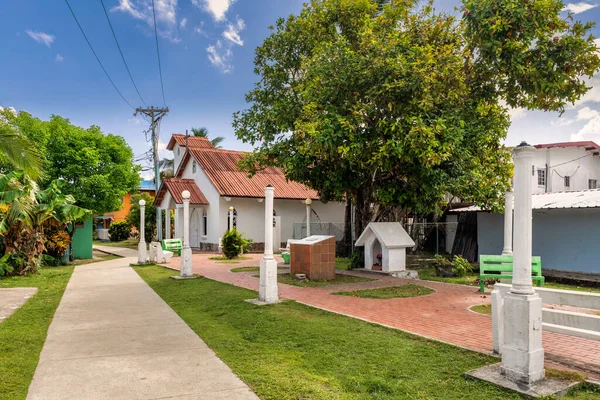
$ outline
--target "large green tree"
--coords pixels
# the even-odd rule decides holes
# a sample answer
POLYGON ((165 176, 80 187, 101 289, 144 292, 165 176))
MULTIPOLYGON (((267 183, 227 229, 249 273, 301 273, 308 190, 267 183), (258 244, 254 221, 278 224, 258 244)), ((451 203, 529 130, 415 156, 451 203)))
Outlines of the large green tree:
POLYGON ((122 206, 122 198, 128 193, 138 189, 140 180, 139 173, 140 167, 134 164, 132 150, 122 137, 110 134, 104 134, 97 125, 86 129, 71 124, 68 119, 58 116, 53 116, 47 121, 42 121, 26 112, 20 112, 16 115, 9 116, 9 123, 35 144, 42 158, 44 175, 39 184, 44 188, 57 178, 66 182, 62 189, 63 193, 73 195, 80 207, 91 210, 97 215, 117 210, 122 206))
POLYGON ((22 170, 34 179, 38 179, 41 175, 42 169, 42 160, 38 151, 33 143, 15 129, 8 121, 5 115, 11 116, 12 110, 0 110, 0 169, 13 169, 22 170))
POLYGON ((256 50, 255 71, 261 78, 246 96, 250 108, 234 114, 234 126, 238 138, 255 146, 256 150, 241 166, 252 173, 261 168, 273 165, 281 167, 287 177, 316 189, 325 201, 349 196, 356 206, 355 230, 358 235, 373 218, 373 204, 399 207, 407 213, 422 215, 443 212, 450 195, 493 209, 502 208, 502 194, 507 189, 512 171, 509 152, 501 146, 511 122, 506 105, 559 112, 587 91, 584 77, 593 75, 600 66, 589 24, 584 25, 558 16, 563 4, 558 0, 463 0, 463 19, 435 11, 430 3, 422 6, 411 0, 380 2, 369 0, 315 0, 304 6, 300 15, 278 20, 271 35, 256 50))

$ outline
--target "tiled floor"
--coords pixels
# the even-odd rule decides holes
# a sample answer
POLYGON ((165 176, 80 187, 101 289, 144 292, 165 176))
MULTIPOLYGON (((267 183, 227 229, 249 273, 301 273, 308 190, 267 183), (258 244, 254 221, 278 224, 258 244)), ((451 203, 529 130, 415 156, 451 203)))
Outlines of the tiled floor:
MULTIPOLYGON (((490 317, 472 312, 468 308, 473 305, 490 303, 489 294, 478 293, 478 287, 472 287, 419 280, 419 284, 437 291, 433 294, 416 298, 390 299, 368 299, 333 295, 332 292, 415 283, 415 281, 361 272, 346 272, 353 275, 379 278, 375 281, 325 287, 305 288, 279 284, 280 297, 295 300, 301 303, 360 319, 399 329, 429 338, 480 352, 492 353, 492 330, 490 317)), ((548 365, 560 367, 560 364, 581 369, 597 380, 600 376, 600 342, 544 331, 543 340, 548 365)), ((257 273, 231 273, 229 269, 242 266, 257 266, 262 255, 251 255, 253 260, 245 260, 238 264, 220 264, 208 259, 212 254, 193 254, 193 272, 208 278, 258 291, 259 279, 252 276, 257 273)), ((169 266, 175 269, 179 269, 179 258, 173 258, 169 266)))

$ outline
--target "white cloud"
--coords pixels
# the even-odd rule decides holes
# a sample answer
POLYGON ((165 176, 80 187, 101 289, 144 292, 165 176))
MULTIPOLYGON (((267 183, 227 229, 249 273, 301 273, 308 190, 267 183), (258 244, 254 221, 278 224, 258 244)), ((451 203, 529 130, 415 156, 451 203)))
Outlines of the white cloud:
POLYGON ((224 38, 238 45, 243 46, 243 40, 241 39, 240 32, 245 28, 245 24, 243 20, 238 17, 236 24, 229 24, 226 30, 222 34, 224 38))
POLYGON ((205 22, 201 21, 200 25, 194 28, 194 32, 199 34, 205 37, 208 37, 208 34, 205 32, 204 27, 204 23, 205 22))
POLYGON ((188 21, 187 22, 187 18, 183 18, 182 20, 181 18, 179 25, 181 29, 185 29, 188 21))
POLYGON ((571 135, 571 141, 586 141, 591 140, 600 143, 600 114, 594 118, 590 120, 587 124, 576 133, 571 135))
POLYGON ((231 50, 229 46, 225 45, 218 39, 215 45, 211 45, 207 47, 208 58, 212 65, 220 69, 222 73, 228 73, 232 72, 233 68, 230 62, 232 55, 231 50))
POLYGON ((40 43, 45 44, 49 48, 54 41, 55 39, 55 36, 42 32, 36 32, 29 30, 24 31, 33 39, 37 42, 40 43))
POLYGON ((526 109, 522 108, 511 108, 509 109, 509 113, 511 120, 512 121, 513 121, 524 118, 527 114, 527 113, 526 109))
POLYGON ((64 57, 60 54, 57 54, 56 56, 56 60, 57 62, 61 62, 64 61, 64 57))
POLYGON ((203 10, 212 14, 214 19, 217 21, 220 21, 224 19, 227 12, 230 7, 236 0, 191 0, 194 5, 203 10))
POLYGON ((593 110, 588 107, 584 107, 578 111, 577 118, 577 120, 590 120, 600 115, 597 110, 593 110))
POLYGON ((577 3, 568 3, 562 11, 567 11, 572 13, 573 14, 578 14, 589 10, 598 6, 597 4, 591 4, 585 2, 581 2, 577 3))
POLYGON ((592 88, 577 101, 574 103, 573 107, 577 107, 583 104, 591 102, 600 102, 600 76, 598 75, 590 79, 586 80, 586 85, 592 88))
MULTIPOLYGON (((177 8, 178 0, 154 0, 154 6, 159 36, 166 38, 177 44, 181 40, 176 36, 177 19, 177 8)), ((111 12, 122 12, 128 14, 134 18, 145 22, 151 29, 149 33, 154 34, 154 24, 153 5, 152 0, 118 0, 119 4, 111 9, 111 12)))

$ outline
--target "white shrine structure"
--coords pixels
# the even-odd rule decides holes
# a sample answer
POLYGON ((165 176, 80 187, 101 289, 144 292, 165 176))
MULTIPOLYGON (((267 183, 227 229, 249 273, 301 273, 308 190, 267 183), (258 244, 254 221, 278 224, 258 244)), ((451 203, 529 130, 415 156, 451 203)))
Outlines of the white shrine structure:
POLYGON ((355 245, 360 247, 365 246, 364 259, 365 269, 373 270, 374 265, 381 264, 381 271, 386 272, 400 272, 406 270, 406 248, 411 248, 415 246, 415 243, 399 222, 371 222, 356 241, 355 245), (381 260, 377 257, 381 254, 381 260))

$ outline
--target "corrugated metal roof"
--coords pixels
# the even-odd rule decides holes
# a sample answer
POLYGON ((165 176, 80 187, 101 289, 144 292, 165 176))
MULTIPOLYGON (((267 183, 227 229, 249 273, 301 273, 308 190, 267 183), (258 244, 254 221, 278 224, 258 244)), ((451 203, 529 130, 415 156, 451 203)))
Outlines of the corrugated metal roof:
POLYGON ((138 188, 142 191, 154 191, 155 189, 155 185, 154 181, 150 180, 143 180, 140 183, 140 187, 138 188))
POLYGON ((308 188, 304 185, 293 181, 287 181, 281 169, 270 167, 258 172, 250 179, 246 172, 238 170, 238 163, 246 153, 227 150, 190 148, 190 152, 222 196, 264 198, 264 188, 270 184, 275 188, 275 198, 284 199, 304 199, 309 198, 317 200, 319 197, 316 191, 308 188))
POLYGON ((183 191, 188 190, 190 193, 190 204, 201 205, 209 205, 209 203, 198 187, 193 179, 167 178, 161 184, 160 190, 154 202, 154 205, 159 205, 162 201, 167 190, 168 190, 176 204, 183 204, 183 199, 181 195, 183 191))
MULTIPOLYGON (((563 192, 557 192, 532 195, 532 209, 562 209, 585 208, 600 208, 600 189, 592 189, 590 190, 563 192)), ((469 212, 486 211, 477 206, 472 206, 451 210, 454 212, 469 212)))
MULTIPOLYGON (((208 138, 193 136, 189 136, 187 141, 190 148, 203 148, 214 149, 214 147, 208 138)), ((186 135, 182 134, 173 134, 167 146, 168 151, 173 149, 176 143, 184 147, 186 146, 186 135)))

